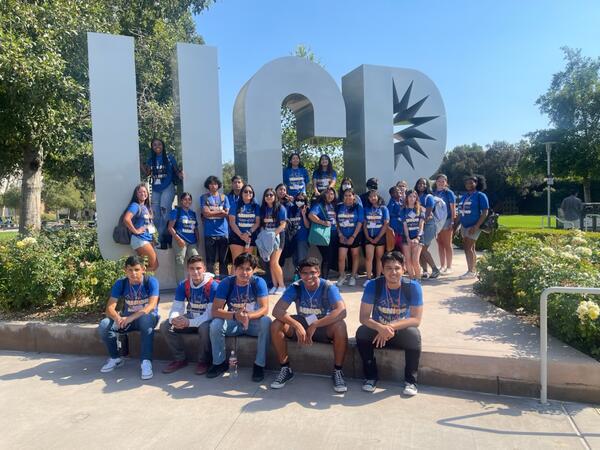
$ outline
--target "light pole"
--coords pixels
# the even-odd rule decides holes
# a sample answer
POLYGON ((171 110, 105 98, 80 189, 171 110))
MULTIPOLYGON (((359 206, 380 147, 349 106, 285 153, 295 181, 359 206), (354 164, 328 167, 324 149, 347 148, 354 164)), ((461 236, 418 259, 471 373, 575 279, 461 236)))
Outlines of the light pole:
POLYGON ((551 174, 551 146, 556 142, 545 142, 545 146, 547 155, 547 228, 551 228, 551 188, 554 184, 554 180, 551 174))

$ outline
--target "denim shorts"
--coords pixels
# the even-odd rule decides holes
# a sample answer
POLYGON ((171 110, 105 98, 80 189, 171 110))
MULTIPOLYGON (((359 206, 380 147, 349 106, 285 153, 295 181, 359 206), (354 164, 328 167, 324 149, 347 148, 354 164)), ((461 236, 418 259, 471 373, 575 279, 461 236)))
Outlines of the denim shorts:
POLYGON ((454 228, 453 227, 453 222, 452 218, 448 217, 445 222, 443 227, 442 230, 446 230, 454 228))
POLYGON ((151 245, 151 241, 149 241, 142 239, 135 235, 131 235, 130 245, 133 250, 136 250, 146 245, 151 245))
POLYGON ((468 238, 474 241, 477 241, 482 231, 480 230, 473 234, 467 234, 466 230, 470 230, 470 228, 465 228, 461 226, 461 234, 463 238, 468 238))
POLYGON ((433 219, 429 220, 431 221, 425 223, 424 227, 423 236, 423 243, 425 246, 429 246, 436 236, 436 227, 435 223, 433 219))

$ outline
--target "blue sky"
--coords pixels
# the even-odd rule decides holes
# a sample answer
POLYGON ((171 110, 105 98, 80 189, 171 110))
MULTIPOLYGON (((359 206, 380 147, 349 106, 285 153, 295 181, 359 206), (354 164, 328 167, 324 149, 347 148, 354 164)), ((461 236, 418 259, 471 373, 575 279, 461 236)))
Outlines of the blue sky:
POLYGON ((232 115, 233 105, 239 89, 263 65, 273 59, 290 54, 298 44, 308 45, 340 86, 342 76, 362 64, 371 64, 412 68, 424 72, 437 84, 445 103, 448 125, 447 149, 474 142, 484 145, 497 140, 516 142, 527 132, 547 127, 548 122, 535 105, 535 100, 548 89, 552 74, 564 68, 561 46, 581 48, 585 56, 600 56, 600 1, 482 0, 431 1, 423 2, 396 0, 301 0, 218 0, 209 10, 196 17, 197 29, 208 45, 218 47, 223 160, 233 160, 232 115))

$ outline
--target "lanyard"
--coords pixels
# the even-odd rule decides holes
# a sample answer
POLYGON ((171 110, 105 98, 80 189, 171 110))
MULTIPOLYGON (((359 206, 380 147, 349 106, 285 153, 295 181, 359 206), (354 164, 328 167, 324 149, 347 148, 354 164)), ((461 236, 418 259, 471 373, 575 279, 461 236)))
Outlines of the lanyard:
POLYGON ((142 290, 143 284, 140 284, 138 289, 136 290, 130 283, 129 288, 131 300, 141 300, 142 298, 141 292, 142 290))
POLYGON ((313 299, 319 291, 321 287, 321 285, 319 281, 319 285, 315 291, 314 291, 312 297, 311 295, 304 284, 303 282, 302 284, 304 289, 308 297, 309 301, 309 306, 312 310, 313 306, 313 299))
MULTIPOLYGON (((392 295, 386 283, 386 303, 390 308, 396 306, 396 303, 395 303, 392 295)), ((398 290, 397 306, 400 307, 401 301, 401 285, 398 290)))
POLYGON ((249 293, 250 285, 249 283, 246 287, 246 294, 244 298, 247 301, 243 301, 240 297, 240 290, 238 285, 236 283, 236 291, 237 303, 240 304, 246 304, 249 299, 249 293))

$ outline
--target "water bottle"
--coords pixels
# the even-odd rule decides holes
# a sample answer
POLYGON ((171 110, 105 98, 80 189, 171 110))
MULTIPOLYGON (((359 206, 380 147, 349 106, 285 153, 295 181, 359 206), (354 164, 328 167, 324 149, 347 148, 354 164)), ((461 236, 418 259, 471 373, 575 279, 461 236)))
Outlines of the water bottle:
POLYGON ((232 350, 230 354, 229 361, 229 373, 231 378, 236 378, 238 375, 238 360, 236 354, 234 350, 232 350))

